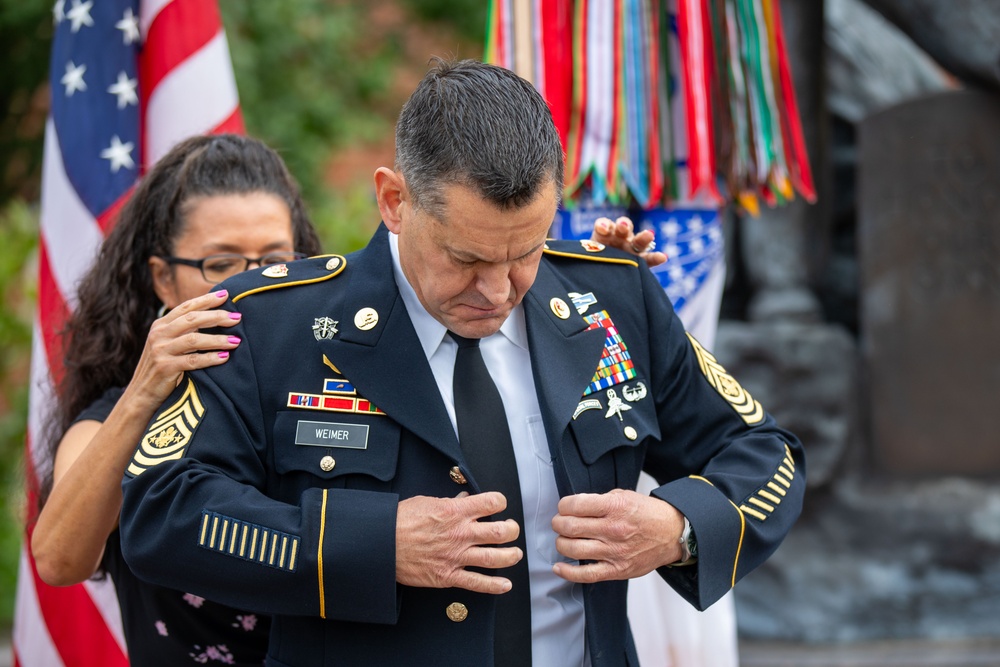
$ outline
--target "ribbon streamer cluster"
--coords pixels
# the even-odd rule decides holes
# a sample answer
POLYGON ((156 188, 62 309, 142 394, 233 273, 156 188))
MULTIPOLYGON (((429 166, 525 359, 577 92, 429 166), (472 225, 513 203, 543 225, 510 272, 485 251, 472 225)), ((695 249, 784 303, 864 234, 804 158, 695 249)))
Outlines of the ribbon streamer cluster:
POLYGON ((717 207, 731 200, 755 215, 762 200, 771 207, 793 200, 796 192, 812 203, 816 197, 795 96, 778 0, 490 0, 485 60, 511 69, 534 84, 549 103, 567 155, 564 203, 569 207, 584 204, 654 207, 679 204, 717 207))

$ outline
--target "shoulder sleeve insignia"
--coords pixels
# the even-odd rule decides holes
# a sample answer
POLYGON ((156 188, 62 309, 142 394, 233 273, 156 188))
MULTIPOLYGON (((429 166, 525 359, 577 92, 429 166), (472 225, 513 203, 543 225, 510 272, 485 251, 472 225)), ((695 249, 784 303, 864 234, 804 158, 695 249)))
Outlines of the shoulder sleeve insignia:
POLYGON ((188 378, 186 389, 178 401, 160 413, 143 436, 127 470, 130 475, 137 476, 149 468, 165 461, 178 459, 182 457, 194 433, 204 414, 205 409, 199 398, 193 381, 188 378))
POLYGON ((233 291, 236 295, 231 299, 234 303, 254 294, 275 289, 321 282, 336 277, 346 268, 346 259, 339 255, 322 255, 286 264, 268 266, 258 273, 248 272, 249 276, 241 274, 235 280, 242 282, 246 280, 251 281, 248 287, 240 283, 233 291), (259 277, 270 278, 267 282, 260 281, 259 277))
POLYGON ((760 423, 764 417, 764 411, 762 407, 713 356, 698 343, 691 334, 686 334, 698 360, 699 366, 711 386, 725 398, 748 425, 754 425, 760 423))

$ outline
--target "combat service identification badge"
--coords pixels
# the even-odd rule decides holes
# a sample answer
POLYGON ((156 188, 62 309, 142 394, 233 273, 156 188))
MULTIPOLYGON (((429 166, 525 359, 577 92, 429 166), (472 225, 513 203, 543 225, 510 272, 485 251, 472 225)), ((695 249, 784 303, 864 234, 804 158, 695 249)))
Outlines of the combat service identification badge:
POLYGON ((198 396, 193 381, 188 378, 186 390, 177 402, 163 411, 149 427, 143 437, 126 471, 136 477, 147 469, 165 461, 178 459, 182 457, 194 433, 204 414, 205 409, 198 396))
POLYGON ((738 383, 734 377, 727 373, 723 366, 688 333, 688 338, 698 360, 700 368, 710 384, 717 391, 727 400, 748 425, 754 425, 760 423, 764 417, 763 407, 738 383))
POLYGON ((320 318, 314 318, 314 323, 312 328, 316 341, 332 339, 338 331, 337 326, 338 322, 328 317, 322 317, 320 318))

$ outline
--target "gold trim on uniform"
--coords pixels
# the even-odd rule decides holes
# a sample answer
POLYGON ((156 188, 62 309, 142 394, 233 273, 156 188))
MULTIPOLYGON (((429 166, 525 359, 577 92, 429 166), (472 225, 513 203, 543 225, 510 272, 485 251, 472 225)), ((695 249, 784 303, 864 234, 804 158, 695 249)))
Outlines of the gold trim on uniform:
POLYGON ((776 509, 786 494, 786 489, 790 489, 794 476, 795 466, 790 449, 785 443, 785 456, 778 468, 766 485, 767 491, 763 488, 759 489, 747 499, 746 503, 741 504, 740 509, 746 513, 761 521, 765 521, 776 509))
MULTIPOLYGON (((737 578, 738 564, 746 531, 746 527, 745 508, 739 507, 729 499, 727 499, 739 516, 741 521, 741 529, 734 559, 730 588, 734 588, 737 578)), ((715 488, 713 483, 704 477, 697 475, 691 475, 690 478, 702 481, 715 488)))
POLYGON ((325 594, 323 564, 323 555, 324 539, 326 519, 326 512, 328 489, 322 489, 322 502, 321 506, 317 563, 318 561, 319 603, 319 613, 320 617, 325 619, 325 594))
POLYGON ((205 412, 205 408, 199 398, 194 382, 188 377, 186 389, 179 399, 160 413, 144 434, 127 470, 130 475, 137 476, 147 469, 165 461, 178 459, 183 456, 192 437, 205 412))
MULTIPOLYGON (((342 256, 334 255, 341 260, 332 271, 328 273, 315 278, 301 280, 267 284, 247 291, 233 297, 232 300, 235 303, 248 296, 270 290, 325 281, 339 275, 346 267, 346 261, 342 256)), ((331 266, 332 260, 328 260, 326 267, 331 266)))
POLYGON ((697 358, 701 370, 712 387, 731 404, 747 425, 755 425, 764 420, 764 411, 762 407, 724 368, 715 357, 701 346, 690 333, 686 333, 697 358))
POLYGON ((290 572, 295 571, 295 561, 294 557, 300 537, 223 515, 203 509, 198 545, 209 550, 233 557, 290 572), (290 546, 293 556, 286 565, 284 555, 290 546), (251 534, 249 554, 246 549, 248 538, 251 534), (275 560, 279 553, 279 537, 281 558, 275 564, 275 560))
POLYGON ((614 264, 622 264, 637 267, 639 266, 638 262, 624 258, 610 257, 599 255, 587 255, 570 252, 558 251, 547 248, 543 248, 543 253, 548 255, 562 257, 579 259, 614 264))

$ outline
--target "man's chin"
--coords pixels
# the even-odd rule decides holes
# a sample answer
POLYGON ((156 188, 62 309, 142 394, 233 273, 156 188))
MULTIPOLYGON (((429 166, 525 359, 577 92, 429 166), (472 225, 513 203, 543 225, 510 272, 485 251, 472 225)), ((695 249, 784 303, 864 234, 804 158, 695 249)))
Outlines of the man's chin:
POLYGON ((498 332, 509 314, 509 313, 502 315, 497 315, 480 318, 470 319, 461 319, 455 318, 445 323, 449 330, 457 334, 466 338, 485 338, 498 332))

